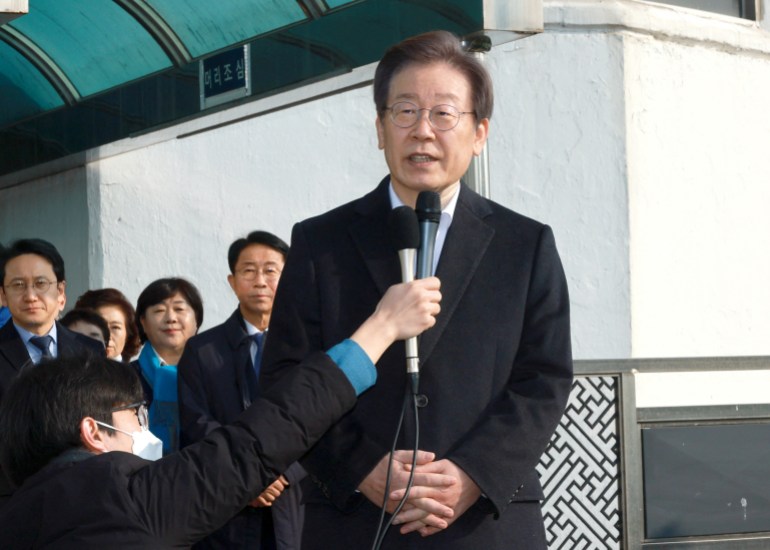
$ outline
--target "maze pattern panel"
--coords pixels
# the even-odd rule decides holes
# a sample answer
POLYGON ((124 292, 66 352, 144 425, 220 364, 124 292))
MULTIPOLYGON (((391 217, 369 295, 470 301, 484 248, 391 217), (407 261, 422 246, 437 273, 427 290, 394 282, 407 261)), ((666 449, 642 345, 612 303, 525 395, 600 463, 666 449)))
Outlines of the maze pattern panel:
POLYGON ((620 467, 618 425, 617 377, 576 377, 565 414, 548 448, 541 459, 538 469, 546 497, 543 503, 543 512, 550 550, 619 550, 622 545, 620 509, 620 467))

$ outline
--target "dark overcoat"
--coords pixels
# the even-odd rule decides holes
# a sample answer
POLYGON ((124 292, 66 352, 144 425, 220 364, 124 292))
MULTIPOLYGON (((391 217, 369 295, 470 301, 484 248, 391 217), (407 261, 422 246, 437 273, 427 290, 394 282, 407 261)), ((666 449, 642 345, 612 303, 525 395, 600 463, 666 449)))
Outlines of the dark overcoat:
MULTIPOLYGON (((419 338, 420 390, 425 406, 419 409, 420 449, 435 452, 438 459, 449 459, 466 472, 480 488, 483 496, 447 529, 424 539, 418 534, 401 535, 392 528, 382 548, 529 550, 546 547, 539 501, 543 496, 535 468, 563 413, 572 383, 569 306, 566 280, 550 228, 487 200, 463 185, 437 268, 443 298, 436 324, 419 338)), ((261 385, 267 388, 315 351, 327 349, 350 335, 370 315, 389 285, 400 282, 399 260, 391 245, 387 221, 390 209, 387 177, 374 191, 357 200, 294 226, 290 253, 277 294, 262 369, 261 385)), ((301 461, 315 483, 307 497, 303 549, 369 549, 377 526, 378 509, 355 489, 391 447, 406 385, 404 343, 393 344, 377 363, 378 383, 301 461)), ((414 430, 408 421, 396 448, 412 449, 414 430)))

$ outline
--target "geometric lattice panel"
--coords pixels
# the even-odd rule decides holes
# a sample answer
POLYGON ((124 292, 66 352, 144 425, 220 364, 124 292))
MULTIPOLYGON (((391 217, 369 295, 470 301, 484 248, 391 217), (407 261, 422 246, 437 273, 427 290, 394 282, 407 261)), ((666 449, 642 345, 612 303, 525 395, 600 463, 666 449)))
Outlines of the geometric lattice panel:
POLYGON ((576 377, 565 413, 537 468, 546 495, 542 508, 550 550, 620 550, 622 543, 620 508, 620 449, 618 431, 618 378, 610 376, 593 376, 589 377, 576 377))

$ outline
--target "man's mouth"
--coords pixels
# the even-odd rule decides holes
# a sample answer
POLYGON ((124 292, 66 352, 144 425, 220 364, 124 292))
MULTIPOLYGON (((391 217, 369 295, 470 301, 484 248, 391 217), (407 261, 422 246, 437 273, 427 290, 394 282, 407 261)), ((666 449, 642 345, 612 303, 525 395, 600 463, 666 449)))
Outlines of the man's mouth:
POLYGON ((409 160, 417 163, 430 162, 435 160, 435 158, 429 155, 423 154, 414 154, 409 156, 409 160))

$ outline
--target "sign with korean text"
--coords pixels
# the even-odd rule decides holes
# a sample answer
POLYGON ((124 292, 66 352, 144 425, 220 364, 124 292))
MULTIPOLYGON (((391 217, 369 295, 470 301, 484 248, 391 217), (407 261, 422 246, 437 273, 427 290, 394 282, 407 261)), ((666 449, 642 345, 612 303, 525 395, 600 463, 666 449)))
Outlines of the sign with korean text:
POLYGON ((221 104, 247 96, 251 93, 251 78, 249 62, 249 44, 211 56, 201 60, 199 66, 201 109, 221 104))

